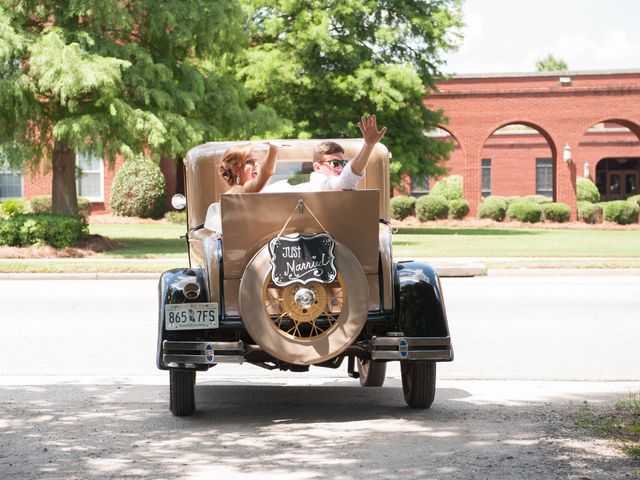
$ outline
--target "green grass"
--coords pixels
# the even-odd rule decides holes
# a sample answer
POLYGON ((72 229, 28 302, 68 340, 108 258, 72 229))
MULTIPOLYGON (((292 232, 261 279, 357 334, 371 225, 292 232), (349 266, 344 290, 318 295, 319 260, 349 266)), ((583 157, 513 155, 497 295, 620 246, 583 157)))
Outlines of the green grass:
POLYGON ((394 255, 402 257, 636 257, 640 257, 640 230, 551 230, 517 229, 439 228, 400 228, 393 237, 394 255))
POLYGON ((611 407, 606 408, 600 412, 596 412, 585 402, 576 418, 576 424, 584 428, 592 431, 617 443, 625 454, 635 457, 640 458, 640 393, 632 393, 618 401, 611 407))
POLYGON ((186 232, 185 226, 172 224, 91 224, 89 233, 105 236, 122 243, 125 247, 100 254, 101 257, 112 258, 151 258, 174 257, 186 257, 186 243, 184 239, 178 238, 186 232))
MULTIPOLYGON (((394 257, 399 258, 482 257, 489 268, 531 267, 540 268, 553 268, 559 265, 551 259, 564 256, 561 266, 579 268, 640 268, 640 230, 544 230, 513 228, 401 228, 393 235, 394 257), (526 257, 516 263, 500 260, 504 257, 526 257)), ((45 259, 5 261, 0 262, 0 271, 13 273, 30 272, 48 273, 53 272, 159 272, 187 264, 186 241, 179 237, 185 233, 185 227, 181 225, 158 223, 146 224, 90 224, 90 233, 108 237, 121 243, 122 248, 98 254, 94 258, 106 261, 94 262, 84 260, 50 261, 45 259)))

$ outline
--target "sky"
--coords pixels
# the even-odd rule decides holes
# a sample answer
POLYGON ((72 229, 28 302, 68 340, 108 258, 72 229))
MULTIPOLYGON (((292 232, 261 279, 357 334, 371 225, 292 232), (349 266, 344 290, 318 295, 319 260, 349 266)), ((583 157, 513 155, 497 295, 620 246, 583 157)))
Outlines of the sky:
POLYGON ((441 71, 452 74, 535 72, 535 63, 550 53, 555 57, 564 60, 571 71, 618 70, 640 70, 640 0, 463 0, 464 38, 458 52, 444 56, 448 63, 441 71))

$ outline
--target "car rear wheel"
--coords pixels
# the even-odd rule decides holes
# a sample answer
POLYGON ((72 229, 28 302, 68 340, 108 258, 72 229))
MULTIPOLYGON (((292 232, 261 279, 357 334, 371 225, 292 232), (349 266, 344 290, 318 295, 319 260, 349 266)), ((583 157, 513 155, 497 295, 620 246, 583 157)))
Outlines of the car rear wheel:
POLYGON ((366 387, 381 387, 384 383, 385 380, 387 363, 368 359, 362 359, 358 358, 357 361, 360 384, 366 387))
POLYGON ((187 416, 192 414, 195 409, 195 388, 196 372, 185 370, 170 370, 170 410, 174 416, 187 416))
POLYGON ((430 407, 434 400, 436 387, 436 366, 435 362, 429 361, 401 361, 401 374, 404 397, 408 407, 425 409, 430 407))
POLYGON ((348 248, 336 242, 335 247, 336 266, 338 271, 336 279, 330 283, 310 282, 306 284, 292 284, 281 288, 272 282, 269 248, 263 247, 249 263, 243 275, 240 286, 240 310, 245 328, 254 341, 273 357, 292 364, 309 365, 331 360, 348 348, 361 332, 367 317, 369 294, 367 280, 359 261, 348 248))

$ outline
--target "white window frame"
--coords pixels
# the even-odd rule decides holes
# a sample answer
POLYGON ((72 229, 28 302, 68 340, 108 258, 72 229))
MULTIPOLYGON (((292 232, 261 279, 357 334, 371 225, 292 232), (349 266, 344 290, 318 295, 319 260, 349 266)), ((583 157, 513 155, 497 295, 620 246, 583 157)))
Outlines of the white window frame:
MULTIPOLYGON (((99 173, 99 178, 100 192, 99 196, 92 196, 82 195, 80 192, 80 178, 76 177, 76 182, 77 196, 84 198, 92 202, 104 202, 104 162, 102 158, 95 156, 93 158, 99 160, 99 170, 83 170, 81 169, 83 173, 99 173)), ((78 167, 78 160, 80 157, 87 156, 76 151, 76 158, 75 163, 77 169, 78 167)))

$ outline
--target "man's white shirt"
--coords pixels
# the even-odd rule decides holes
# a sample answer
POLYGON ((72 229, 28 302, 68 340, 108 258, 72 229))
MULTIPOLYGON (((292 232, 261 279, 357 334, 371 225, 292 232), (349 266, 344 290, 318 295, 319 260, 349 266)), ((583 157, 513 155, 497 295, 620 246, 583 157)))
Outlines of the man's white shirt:
POLYGON ((287 180, 283 180, 270 184, 263 188, 262 192, 278 192, 321 191, 350 190, 355 189, 357 185, 364 175, 358 175, 353 172, 350 163, 343 168, 340 176, 327 176, 315 171, 310 174, 310 181, 295 185, 289 184, 287 180))

